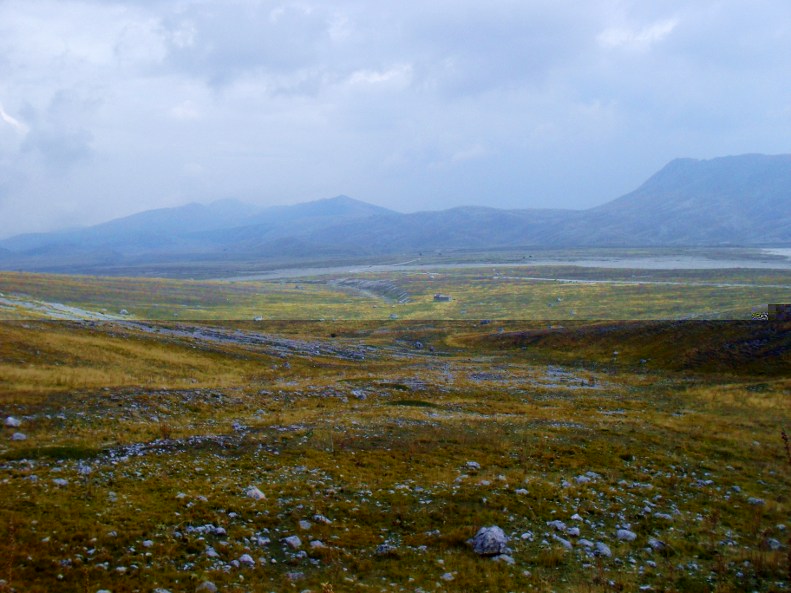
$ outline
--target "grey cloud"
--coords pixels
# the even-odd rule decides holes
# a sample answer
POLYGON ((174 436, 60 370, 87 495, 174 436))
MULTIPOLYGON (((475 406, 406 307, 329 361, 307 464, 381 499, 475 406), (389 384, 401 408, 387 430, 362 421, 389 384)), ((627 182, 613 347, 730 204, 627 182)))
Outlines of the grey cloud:
POLYGON ((449 0, 381 2, 366 0, 79 0, 0 1, 0 98, 7 112, 30 128, 27 137, 0 127, 0 175, 6 179, 6 198, 0 209, 0 234, 18 230, 22 203, 30 206, 27 225, 39 214, 38 228, 82 220, 88 223, 145 208, 232 196, 262 203, 281 203, 343 193, 400 209, 436 208, 471 202, 508 206, 588 206, 624 193, 670 159, 679 156, 708 157, 735 152, 791 152, 791 78, 788 74, 790 5, 784 0, 702 0, 696 1, 572 0, 449 0), (56 205, 46 201, 55 193, 64 197, 56 205))
POLYGON ((22 150, 26 152, 34 152, 40 154, 48 167, 56 171, 64 171, 81 161, 89 159, 93 154, 91 144, 94 136, 86 129, 66 130, 51 130, 43 129, 31 131, 22 146, 22 150))
POLYGON ((281 74, 308 67, 316 63, 320 55, 320 47, 328 40, 328 25, 322 15, 301 8, 297 5, 275 6, 271 3, 225 3, 219 4, 198 4, 162 20, 167 35, 168 51, 167 64, 174 69, 206 78, 211 84, 221 86, 244 74, 259 72, 281 74))

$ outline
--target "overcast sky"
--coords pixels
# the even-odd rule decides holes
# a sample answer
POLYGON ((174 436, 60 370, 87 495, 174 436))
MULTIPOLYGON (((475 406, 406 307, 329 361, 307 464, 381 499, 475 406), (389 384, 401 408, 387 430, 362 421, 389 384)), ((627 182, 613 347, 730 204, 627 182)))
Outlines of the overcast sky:
POLYGON ((474 204, 504 207, 588 208, 628 192, 674 157, 704 158, 752 152, 791 153, 791 3, 787 0, 573 0, 401 0, 397 2, 362 0, 100 0, 0 0, 0 236, 93 223, 150 208, 230 198, 261 204, 285 204, 343 194, 405 212, 474 204))

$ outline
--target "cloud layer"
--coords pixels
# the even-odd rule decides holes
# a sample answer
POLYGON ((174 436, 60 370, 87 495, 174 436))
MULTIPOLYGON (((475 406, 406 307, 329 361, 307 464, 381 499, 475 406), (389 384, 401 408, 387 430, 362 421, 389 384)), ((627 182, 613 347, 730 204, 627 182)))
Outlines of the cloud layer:
POLYGON ((373 3, 360 0, 231 0, 223 3, 204 0, 0 0, 0 236, 95 222, 148 208, 231 197, 258 203, 289 203, 342 193, 401 210, 442 208, 465 203, 510 207, 588 207, 626 192, 666 162, 678 156, 707 157, 748 152, 791 152, 791 5, 783 0, 720 0, 639 2, 624 0, 567 1, 518 0, 373 3))

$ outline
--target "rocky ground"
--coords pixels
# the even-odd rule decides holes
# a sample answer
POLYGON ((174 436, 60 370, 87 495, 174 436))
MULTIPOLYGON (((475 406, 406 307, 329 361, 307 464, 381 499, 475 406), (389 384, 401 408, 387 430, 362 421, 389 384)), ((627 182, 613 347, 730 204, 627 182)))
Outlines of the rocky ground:
MULTIPOLYGON (((527 348, 484 347, 464 335, 499 331, 485 326, 400 326, 396 324, 256 329, 248 327, 86 323, 65 325, 6 324, 1 355, 19 367, 60 374, 39 390, 20 380, 2 380, 3 443, 0 449, 0 591, 315 591, 789 591, 789 478, 791 458, 780 433, 789 423, 789 377, 666 371, 655 358, 627 368, 617 365, 621 352, 607 352, 606 362, 552 363, 527 348), (91 358, 66 351, 75 339, 107 351, 135 346, 166 351, 174 362, 149 385, 93 376, 91 358)), ((123 357, 94 362, 107 371, 123 365, 123 357)))

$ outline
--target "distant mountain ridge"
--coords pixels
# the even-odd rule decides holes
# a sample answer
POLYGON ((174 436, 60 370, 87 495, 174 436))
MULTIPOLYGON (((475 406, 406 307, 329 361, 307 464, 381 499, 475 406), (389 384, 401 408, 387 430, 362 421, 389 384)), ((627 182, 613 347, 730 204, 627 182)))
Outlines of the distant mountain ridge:
POLYGON ((80 230, 23 235, 0 241, 0 267, 37 270, 89 269, 93 265, 166 259, 304 257, 323 255, 375 255, 418 252, 435 249, 479 249, 519 247, 694 246, 791 244, 791 155, 770 156, 753 154, 704 160, 678 159, 669 163, 636 190, 603 205, 586 210, 502 209, 473 206, 403 214, 344 196, 293 205, 262 208, 231 200, 146 211, 80 230))

